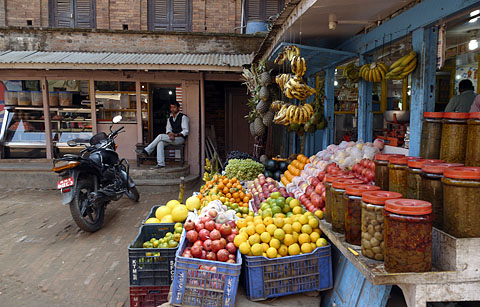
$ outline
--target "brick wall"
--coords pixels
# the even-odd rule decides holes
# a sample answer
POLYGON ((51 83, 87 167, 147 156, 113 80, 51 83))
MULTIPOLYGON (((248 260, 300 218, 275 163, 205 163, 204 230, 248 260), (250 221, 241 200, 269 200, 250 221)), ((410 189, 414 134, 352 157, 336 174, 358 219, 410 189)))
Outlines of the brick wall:
POLYGON ((6 4, 6 20, 8 26, 20 26, 27 27, 27 20, 32 20, 32 26, 41 26, 41 17, 40 15, 43 8, 40 1, 22 0, 5 0, 6 4))
POLYGON ((17 28, 0 29, 0 36, 4 39, 0 40, 0 50, 28 50, 51 51, 83 51, 88 52, 165 53, 213 53, 236 54, 249 54, 256 51, 264 37, 260 36, 229 34, 195 33, 162 32, 134 31, 125 32, 121 31, 99 30, 77 30, 53 29, 17 28))
POLYGON ((0 0, 0 25, 1 27, 5 27, 6 25, 6 0, 0 0))
MULTIPOLYGON (((110 30, 122 30, 124 24, 128 25, 128 30, 141 30, 140 23, 141 25, 141 4, 141 0, 110 0, 110 30)), ((145 0, 143 0, 143 2, 148 2, 145 0)))
POLYGON ((193 5, 192 28, 194 32, 226 33, 240 33, 241 7, 241 0, 193 0, 192 7, 193 5))

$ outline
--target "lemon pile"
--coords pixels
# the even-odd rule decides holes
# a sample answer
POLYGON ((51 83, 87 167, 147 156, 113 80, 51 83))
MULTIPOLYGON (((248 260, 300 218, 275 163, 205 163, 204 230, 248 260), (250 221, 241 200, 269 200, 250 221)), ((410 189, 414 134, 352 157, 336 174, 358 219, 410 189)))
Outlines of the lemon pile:
POLYGON ((318 221, 311 212, 307 212, 300 206, 301 212, 287 217, 278 216, 274 218, 269 216, 263 217, 259 215, 254 217, 249 216, 236 222, 239 229, 239 234, 235 237, 234 242, 235 246, 238 247, 241 253, 250 256, 264 256, 270 258, 277 258, 302 254, 310 253, 318 247, 327 245, 327 241, 321 237, 321 233, 318 221))
POLYGON ((155 213, 155 217, 150 218, 145 221, 146 224, 153 223, 171 223, 184 222, 188 215, 188 210, 186 206, 180 203, 176 200, 171 200, 164 206, 158 207, 155 213))

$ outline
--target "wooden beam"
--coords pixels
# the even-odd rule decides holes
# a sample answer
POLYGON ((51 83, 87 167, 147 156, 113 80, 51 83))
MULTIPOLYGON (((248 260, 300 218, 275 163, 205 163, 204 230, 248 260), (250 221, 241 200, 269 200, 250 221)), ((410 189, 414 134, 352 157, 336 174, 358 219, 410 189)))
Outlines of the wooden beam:
POLYGON ((91 113, 92 131, 92 135, 98 134, 97 133, 97 120, 96 107, 95 88, 94 80, 90 78, 89 83, 89 93, 90 99, 91 113))
POLYGON ((402 80, 402 106, 401 110, 405 111, 409 108, 407 107, 408 103, 408 76, 402 80))
MULTIPOLYGON (((358 122, 357 126, 358 132, 358 140, 372 141, 373 135, 373 123, 372 100, 372 92, 373 84, 362 79, 359 82, 359 88, 358 115, 357 113, 358 122)), ((371 61, 371 57, 364 55, 360 55, 360 66, 371 61)))
POLYGON ((381 111, 382 113, 386 111, 387 107, 388 88, 388 81, 385 79, 383 79, 381 83, 381 111))
POLYGON ((209 72, 205 72, 203 73, 204 77, 204 81, 225 81, 238 82, 242 82, 244 81, 240 73, 221 73, 209 72))
POLYGON ((325 149, 328 145, 333 144, 334 140, 335 126, 334 122, 335 120, 334 107, 335 99, 334 101, 335 95, 334 90, 335 72, 335 68, 329 68, 325 70, 325 81, 324 85, 325 89, 325 101, 324 106, 325 118, 328 124, 323 131, 322 141, 323 143, 322 149, 325 149))
POLYGON ((135 87, 136 89, 136 107, 137 127, 137 143, 143 143, 143 122, 142 115, 141 94, 141 85, 140 81, 136 81, 135 87))
POLYGON ((52 134, 51 117, 49 107, 49 102, 48 83, 46 78, 44 78, 39 81, 41 81, 41 85, 43 100, 43 105, 44 121, 46 141, 46 159, 53 159, 53 145, 52 134))
POLYGON ((200 175, 203 176, 205 169, 205 140, 206 142, 205 134, 206 130, 205 123, 205 85, 204 74, 202 71, 200 74, 200 116, 201 122, 200 126, 201 140, 200 139, 201 145, 201 161, 200 163, 201 167, 200 171, 200 175))

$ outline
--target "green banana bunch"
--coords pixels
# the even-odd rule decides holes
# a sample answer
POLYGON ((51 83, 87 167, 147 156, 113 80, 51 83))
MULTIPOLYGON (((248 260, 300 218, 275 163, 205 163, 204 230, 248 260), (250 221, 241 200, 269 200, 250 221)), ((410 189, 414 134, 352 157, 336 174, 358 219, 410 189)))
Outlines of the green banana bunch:
POLYGON ((354 83, 358 83, 359 79, 360 79, 359 68, 353 63, 349 63, 345 68, 343 71, 343 77, 354 83))
POLYGON ((370 82, 381 82, 384 78, 385 80, 386 75, 388 72, 388 68, 384 63, 380 62, 373 63, 369 64, 364 64, 360 69, 359 73, 360 75, 365 81, 370 82))
POLYGON ((417 63, 417 59, 415 51, 411 51, 404 56, 393 63, 390 67, 389 71, 386 75, 386 79, 393 80, 402 80, 415 70, 417 63))

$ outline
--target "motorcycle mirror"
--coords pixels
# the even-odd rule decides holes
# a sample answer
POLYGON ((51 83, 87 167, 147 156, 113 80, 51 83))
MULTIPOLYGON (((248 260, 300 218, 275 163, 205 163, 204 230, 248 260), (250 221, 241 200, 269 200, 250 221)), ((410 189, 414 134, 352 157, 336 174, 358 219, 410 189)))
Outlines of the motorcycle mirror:
POLYGON ((67 143, 68 146, 73 147, 77 146, 77 142, 74 140, 68 140, 67 143))
POLYGON ((120 115, 115 116, 112 120, 112 121, 114 124, 118 123, 122 120, 122 116, 120 115))

